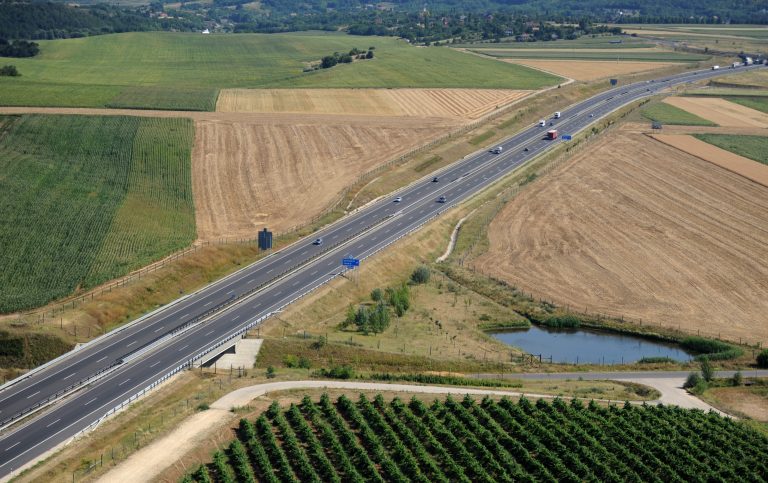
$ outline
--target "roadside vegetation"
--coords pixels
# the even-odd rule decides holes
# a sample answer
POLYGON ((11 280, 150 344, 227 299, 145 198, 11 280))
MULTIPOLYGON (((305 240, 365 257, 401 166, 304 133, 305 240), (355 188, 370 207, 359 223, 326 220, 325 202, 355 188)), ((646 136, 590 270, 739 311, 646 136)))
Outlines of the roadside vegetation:
POLYGON ((515 403, 507 399, 478 401, 468 396, 459 401, 450 396, 429 405, 415 398, 408 402, 396 398, 388 403, 380 394, 370 399, 363 394, 355 401, 343 395, 334 402, 325 394, 316 402, 307 397, 285 409, 275 403, 254 421, 242 418, 234 440, 225 448, 214 453, 211 462, 198 467, 183 479, 184 483, 215 481, 514 481, 532 478, 546 480, 687 480, 703 478, 729 480, 768 473, 768 439, 750 428, 718 415, 664 406, 601 407, 591 402, 588 406, 574 399, 570 404, 558 398, 550 404, 540 399, 534 404, 524 397, 515 403))
POLYGON ((3 249, 0 253, 0 312, 10 312, 38 306, 125 274, 190 244, 196 235, 192 200, 190 154, 193 134, 192 123, 184 119, 161 119, 129 117, 50 116, 24 115, 0 118, 3 142, 0 146, 0 210, 4 215, 0 221, 0 238, 3 249))
POLYGON ((664 124, 675 125, 700 126, 717 126, 712 122, 679 108, 663 102, 657 102, 650 105, 642 110, 642 115, 648 119, 664 124))
POLYGON ((707 132, 700 134, 694 134, 695 137, 703 141, 729 151, 754 160, 760 163, 768 165, 768 137, 763 136, 741 135, 711 134, 707 132))

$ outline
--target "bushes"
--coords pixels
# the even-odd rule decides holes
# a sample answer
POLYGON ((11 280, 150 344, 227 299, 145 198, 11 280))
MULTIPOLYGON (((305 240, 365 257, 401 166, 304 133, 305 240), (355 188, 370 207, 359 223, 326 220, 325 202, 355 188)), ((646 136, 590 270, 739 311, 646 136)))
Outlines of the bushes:
POLYGON ((16 77, 20 76, 20 74, 17 69, 14 65, 6 65, 1 68, 0 69, 0 76, 7 76, 16 77))
POLYGON ((764 349, 764 350, 760 352, 757 356, 756 360, 758 367, 763 368, 768 368, 768 349, 764 349))
MULTIPOLYGON (((407 285, 403 284, 399 287, 394 288, 390 287, 383 291, 379 288, 373 289, 370 295, 371 299, 377 303, 373 306, 361 305, 356 308, 350 304, 345 319, 340 326, 344 328, 354 325, 358 331, 366 335, 370 333, 381 333, 389 327, 391 318, 389 307, 393 310, 398 317, 403 316, 410 306, 410 293, 407 285)), ((427 280, 429 275, 427 270, 427 280)))
POLYGON ((369 379, 380 381, 402 381, 415 382, 425 384, 441 384, 459 386, 498 387, 522 387, 522 384, 510 381, 490 379, 476 379, 458 376, 446 376, 431 374, 403 374, 381 373, 373 373, 368 376, 369 379))
POLYGON ((669 357, 643 357, 637 362, 641 364, 662 363, 675 363, 676 361, 669 357))
POLYGON ((329 369, 322 368, 314 372, 313 375, 315 377, 323 377, 337 379, 350 379, 354 377, 354 370, 351 366, 343 365, 341 366, 333 366, 329 369))
POLYGON ((721 341, 691 336, 683 339, 679 344, 685 349, 699 354, 694 359, 699 360, 705 357, 709 360, 725 360, 739 357, 743 354, 743 350, 739 348, 721 341))
POLYGON ((428 267, 423 265, 414 270, 414 271, 411 275, 411 281, 415 284, 423 284, 428 282, 430 278, 430 271, 428 267))
POLYGON ((561 316, 551 316, 543 320, 543 324, 548 327, 557 328, 576 328, 580 327, 580 320, 576 316, 570 315, 563 315, 561 316))

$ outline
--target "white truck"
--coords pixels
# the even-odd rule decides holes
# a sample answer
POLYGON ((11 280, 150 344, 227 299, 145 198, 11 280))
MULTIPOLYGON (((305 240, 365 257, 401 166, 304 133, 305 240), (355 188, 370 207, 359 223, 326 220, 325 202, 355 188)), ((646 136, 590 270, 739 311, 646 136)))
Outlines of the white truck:
POLYGON ((546 121, 544 120, 540 120, 538 124, 541 128, 542 127, 546 126, 546 121))
POLYGON ((750 57, 746 57, 744 61, 744 66, 751 65, 753 64, 753 59, 750 57))
POLYGON ((558 111, 554 113, 554 118, 557 119, 561 118, 561 112, 558 111))
POLYGON ((720 66, 718 65, 713 65, 711 69, 714 70, 719 70, 720 68, 720 66))
POLYGON ((740 66, 742 64, 739 62, 733 62, 731 68, 736 68, 740 66))
POLYGON ((491 152, 495 154, 499 154, 502 152, 503 148, 502 146, 498 146, 493 149, 492 150, 491 152))

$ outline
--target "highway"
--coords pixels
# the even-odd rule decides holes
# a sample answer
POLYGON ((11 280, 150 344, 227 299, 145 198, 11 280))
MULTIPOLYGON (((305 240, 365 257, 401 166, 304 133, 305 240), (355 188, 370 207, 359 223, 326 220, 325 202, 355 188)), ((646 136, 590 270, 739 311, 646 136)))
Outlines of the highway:
MULTIPOLYGON (((496 145, 504 148, 500 154, 479 151, 382 199, 231 275, 150 314, 138 322, 117 330, 45 367, 6 386, 0 392, 0 426, 18 420, 20 415, 77 386, 81 389, 4 433, 0 439, 0 477, 5 476, 98 421, 108 412, 171 372, 178 370, 214 347, 233 337, 342 273, 341 258, 347 256, 364 259, 418 228, 452 206, 469 198, 561 141, 544 139, 547 128, 536 124, 496 145), (322 244, 312 244, 314 238, 322 238, 322 244), (445 195, 446 203, 437 201, 445 195)), ((548 119, 561 134, 575 134, 606 115, 629 103, 654 94, 672 85, 763 67, 751 66, 732 69, 695 71, 611 89, 563 110, 561 119, 548 119)))

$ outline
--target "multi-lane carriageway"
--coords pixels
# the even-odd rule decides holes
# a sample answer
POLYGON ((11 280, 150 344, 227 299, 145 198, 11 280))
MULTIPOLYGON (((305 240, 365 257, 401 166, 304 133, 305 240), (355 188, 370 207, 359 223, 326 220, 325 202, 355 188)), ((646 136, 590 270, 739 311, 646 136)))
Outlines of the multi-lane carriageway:
MULTIPOLYGON (((411 232, 450 207, 470 197, 559 142, 544 139, 548 128, 537 124, 497 144, 504 148, 501 154, 479 151, 394 193, 391 197, 372 204, 285 248, 231 275, 72 352, 46 366, 8 384, 0 392, 0 425, 7 426, 32 409, 49 404, 44 411, 30 413, 29 420, 12 425, 0 438, 0 477, 7 475, 97 422, 108 412, 169 373, 185 365, 295 300, 342 273, 341 258, 351 256, 364 259, 411 232), (311 243, 317 237, 324 239, 321 245, 311 243), (402 197, 402 202, 392 202, 395 196, 402 197), (437 202, 444 195, 446 203, 437 202)), ((562 112, 562 118, 549 120, 562 134, 575 134, 607 114, 635 100, 655 94, 669 86, 746 70, 764 68, 758 65, 736 69, 695 71, 614 88, 575 105, 562 112)))

